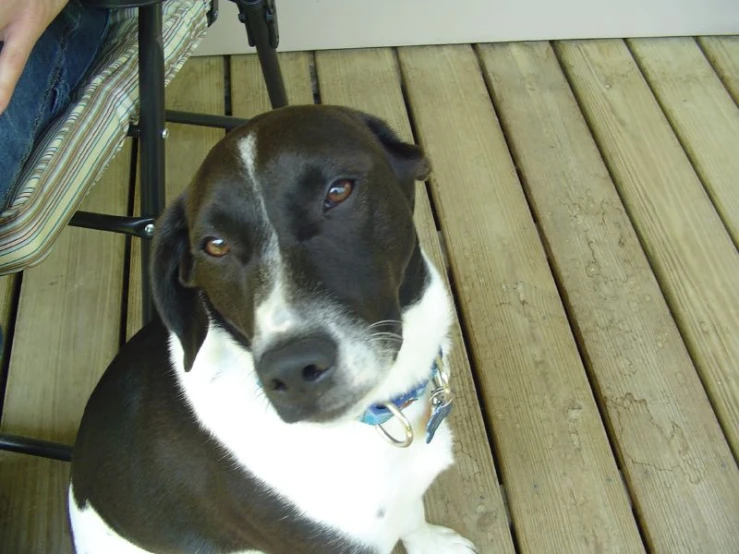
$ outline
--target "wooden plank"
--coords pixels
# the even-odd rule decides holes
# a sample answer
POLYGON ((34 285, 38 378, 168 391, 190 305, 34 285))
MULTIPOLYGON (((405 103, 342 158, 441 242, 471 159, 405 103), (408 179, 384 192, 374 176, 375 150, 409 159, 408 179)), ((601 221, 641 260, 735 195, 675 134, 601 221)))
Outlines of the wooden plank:
MULTIPOLYGON (((257 55, 240 55, 231 57, 231 70, 232 106, 234 115, 246 118, 250 118, 272 109, 257 55)), ((313 104, 313 97, 310 73, 310 69, 313 59, 311 54, 304 52, 296 53, 280 53, 278 57, 285 84, 289 104, 313 104)))
POLYGON ((12 336, 12 328, 14 324, 15 314, 13 311, 15 304, 15 292, 18 275, 16 274, 5 275, 0 277, 0 350, 0 379, 6 369, 9 348, 6 346, 12 336))
MULTIPOLYGON (((124 240, 121 235, 67 227, 61 234, 48 258, 38 266, 24 271, 14 337, 2 424, 2 431, 72 443, 87 399, 102 373, 118 349, 123 280, 124 240)), ((0 506, 0 534, 3 546, 9 552, 71 552, 65 508, 68 465, 6 453, 0 455, 0 488, 3 497, 0 506)), ((85 199, 81 209, 122 215, 126 213, 130 172, 130 145, 128 140, 123 150, 113 161, 101 180, 85 199)))
POLYGON ((718 75, 737 104, 739 104, 739 36, 727 37, 699 37, 698 40, 704 52, 714 67, 718 75))
MULTIPOLYGON (((166 90, 166 104, 168 109, 210 114, 221 115, 225 114, 224 68, 224 57, 199 57, 188 60, 166 90)), ((165 143, 166 153, 165 176, 166 197, 168 205, 187 186, 208 152, 225 135, 222 129, 168 123, 169 135, 165 143)), ((140 329, 142 321, 141 308, 141 259, 139 239, 132 239, 129 278, 128 309, 126 324, 126 334, 127 340, 140 329)), ((135 213, 139 213, 138 181, 136 185, 135 213)))
POLYGON ((701 183, 625 44, 619 40, 559 43, 557 48, 567 74, 649 258, 701 376, 735 456, 739 455, 739 375, 736 370, 739 357, 739 278, 739 255, 701 183))
POLYGON ((693 38, 671 38, 667 39, 641 39, 627 42, 640 68, 707 190, 735 245, 739 247, 739 187, 736 182, 739 171, 739 108, 732 99, 693 38))
MULTIPOLYGON (((474 542, 481 552, 514 552, 506 514, 469 364, 467 358, 459 324, 455 317, 453 336, 452 374, 457 402, 451 420, 455 435, 456 466, 439 478, 427 496, 427 515, 430 521, 453 528, 474 542)), ((411 129, 403 99, 397 64, 392 50, 386 49, 357 51, 321 52, 316 54, 318 80, 322 103, 344 105, 368 112, 384 119, 407 141, 413 141, 411 129)), ((415 220, 422 246, 440 270, 445 276, 445 265, 425 185, 418 183, 416 191, 415 220)))
POLYGON ((500 457, 501 470, 521 551, 541 553, 571 553, 601 551, 642 552, 643 546, 593 395, 532 218, 472 49, 467 46, 400 49, 400 59, 419 139, 429 154, 435 171, 431 188, 447 244, 452 272, 458 289, 465 326, 500 457))
POLYGON ((599 393, 599 402, 607 415, 610 433, 651 549, 656 552, 738 552, 739 544, 739 473, 699 378, 599 152, 553 52, 547 43, 482 46, 480 51, 495 103, 515 155, 516 163, 549 248, 550 257, 578 331, 579 338, 599 393))
POLYGON ((39 553, 72 554, 73 550, 67 522, 67 489, 69 482, 69 463, 4 452, 0 454, 0 532, 2 539, 1 552, 10 554, 21 553, 39 553))
POLYGON ((16 280, 18 278, 18 274, 12 274, 0 276, 0 324, 5 331, 14 319, 13 309, 16 280))

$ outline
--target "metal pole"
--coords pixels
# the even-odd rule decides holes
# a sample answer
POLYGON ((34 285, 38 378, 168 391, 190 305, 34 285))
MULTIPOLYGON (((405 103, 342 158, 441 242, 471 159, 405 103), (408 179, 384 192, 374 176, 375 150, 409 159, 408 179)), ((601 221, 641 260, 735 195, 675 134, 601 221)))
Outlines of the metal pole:
POLYGON ((31 455, 64 461, 70 461, 72 456, 72 447, 68 445, 4 433, 0 433, 0 450, 26 454, 31 455))
POLYGON ((230 116, 225 116, 187 112, 174 110, 165 110, 166 121, 176 123, 199 126, 222 128, 229 131, 248 122, 248 119, 239 118, 230 116))
MULTIPOLYGON (((165 205, 165 156, 164 139, 166 138, 164 96, 164 50, 162 34, 162 4, 158 4, 139 7, 139 74, 140 112, 140 180, 141 216, 156 218, 162 213, 165 205)), ((142 312, 144 325, 152 319, 153 308, 149 278, 150 241, 143 241, 141 246, 142 260, 142 312)))
POLYGON ((272 107, 277 108, 288 105, 288 100, 276 51, 279 44, 279 33, 275 0, 233 0, 239 8, 239 19, 245 25, 250 46, 256 47, 272 107))
POLYGON ((77 211, 69 222, 70 226, 89 229, 113 232, 148 239, 152 237, 154 226, 154 220, 150 218, 119 216, 93 212, 77 211))

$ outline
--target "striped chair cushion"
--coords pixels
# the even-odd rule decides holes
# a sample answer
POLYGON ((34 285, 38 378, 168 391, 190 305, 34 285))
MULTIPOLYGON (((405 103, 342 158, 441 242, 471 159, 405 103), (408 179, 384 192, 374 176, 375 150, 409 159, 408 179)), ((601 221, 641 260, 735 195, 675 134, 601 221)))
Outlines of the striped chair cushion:
MULTIPOLYGON (((81 89, 79 99, 71 104, 66 111, 45 133, 27 163, 21 176, 17 195, 8 208, 0 215, 0 274, 12 273, 37 264, 48 254, 54 241, 70 220, 88 191, 98 180, 123 145, 131 121, 136 119, 139 99, 138 82, 137 9, 123 9, 112 12, 108 37, 89 79, 81 89)), ((168 0, 163 7, 163 31, 165 54, 165 83, 169 83, 201 40, 207 29, 207 13, 210 8, 210 0, 168 0)))

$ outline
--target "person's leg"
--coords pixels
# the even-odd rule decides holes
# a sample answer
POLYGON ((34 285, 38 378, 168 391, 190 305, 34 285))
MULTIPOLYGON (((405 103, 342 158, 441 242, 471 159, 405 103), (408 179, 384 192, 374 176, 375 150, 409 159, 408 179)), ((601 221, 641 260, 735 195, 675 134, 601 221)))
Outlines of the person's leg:
POLYGON ((47 29, 36 44, 21 77, 8 107, 0 117, 0 209, 5 209, 14 196, 16 181, 37 140, 50 122, 66 109, 75 90, 79 85, 98 52, 105 35, 108 18, 107 10, 83 8, 77 0, 72 0, 47 29))

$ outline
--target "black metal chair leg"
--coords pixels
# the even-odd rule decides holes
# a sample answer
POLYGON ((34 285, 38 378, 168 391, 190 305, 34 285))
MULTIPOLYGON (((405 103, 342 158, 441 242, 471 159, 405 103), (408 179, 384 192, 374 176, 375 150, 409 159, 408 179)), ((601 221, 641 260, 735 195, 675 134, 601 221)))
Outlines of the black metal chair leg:
POLYGON ((236 3, 239 9, 239 20, 245 25, 250 46, 256 47, 272 107, 277 108, 288 105, 288 101, 283 79, 276 51, 279 43, 279 32, 275 0, 230 0, 236 3))
MULTIPOLYGON (((165 105, 164 50, 162 34, 162 4, 139 7, 139 92, 141 101, 140 114, 140 180, 141 216, 157 218, 162 212, 165 205, 165 152, 164 141, 166 137, 165 118, 165 105)), ((152 319, 154 311, 149 278, 150 242, 145 240, 141 244, 142 262, 142 305, 143 324, 148 323, 152 319)))
POLYGON ((231 116, 224 116, 208 114, 204 114, 174 110, 165 110, 165 117, 167 122, 224 129, 228 131, 247 123, 248 119, 239 118, 231 116))
MULTIPOLYGON (((162 33, 162 1, 153 0, 149 3, 143 1, 139 4, 139 89, 141 105, 139 126, 135 126, 136 136, 140 138, 140 157, 141 217, 125 217, 83 212, 78 212, 72 219, 70 225, 84 228, 104 230, 142 237, 142 265, 143 323, 150 321, 154 312, 148 270, 150 255, 150 241, 145 239, 151 237, 154 219, 161 214, 165 206, 165 154, 164 53, 162 33)), ((274 0, 232 0, 240 6, 240 19, 246 26, 250 46, 256 46, 273 109, 287 105, 287 97, 276 52, 279 40, 274 0)), ((73 446, 0 432, 0 451, 9 451, 65 461, 71 461, 73 446)), ((168 111, 168 119, 174 122, 219 127, 229 130, 243 124, 248 120, 231 117, 168 111)), ((112 8, 121 7, 111 0, 86 0, 91 4, 112 8)), ((212 0, 211 10, 208 14, 209 26, 218 16, 218 0, 212 0)))
POLYGON ((64 444, 14 435, 5 433, 0 433, 0 450, 20 453, 64 461, 70 461, 72 456, 72 447, 64 444))

